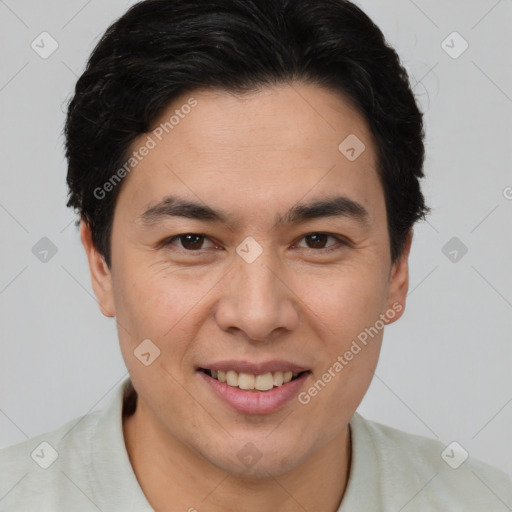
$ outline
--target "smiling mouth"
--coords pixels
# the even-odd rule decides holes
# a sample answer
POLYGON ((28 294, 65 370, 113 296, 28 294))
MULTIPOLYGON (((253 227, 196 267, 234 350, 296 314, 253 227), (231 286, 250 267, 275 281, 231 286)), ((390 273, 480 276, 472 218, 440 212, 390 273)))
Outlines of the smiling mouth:
POLYGON ((279 387, 297 379, 302 375, 311 372, 308 370, 299 373, 288 371, 282 371, 268 372, 260 375, 256 375, 245 373, 239 373, 233 370, 225 371, 200 368, 198 369, 212 378, 229 386, 243 390, 252 391, 268 391, 276 387, 279 387))

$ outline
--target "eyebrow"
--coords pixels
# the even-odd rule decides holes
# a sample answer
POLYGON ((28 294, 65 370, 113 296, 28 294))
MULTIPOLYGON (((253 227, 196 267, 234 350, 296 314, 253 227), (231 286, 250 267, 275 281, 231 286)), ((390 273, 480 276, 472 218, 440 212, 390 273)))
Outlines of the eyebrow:
MULTIPOLYGON (((344 217, 355 221, 366 228, 370 223, 370 215, 366 208, 360 203, 345 196, 337 196, 317 200, 307 203, 300 203, 293 206, 283 215, 278 215, 275 221, 274 228, 283 225, 298 224, 315 219, 333 217, 344 217)), ((160 202, 144 211, 139 217, 144 225, 153 225, 169 217, 182 217, 196 220, 229 225, 234 224, 231 217, 226 213, 212 208, 204 204, 198 203, 175 196, 166 196, 160 202)))

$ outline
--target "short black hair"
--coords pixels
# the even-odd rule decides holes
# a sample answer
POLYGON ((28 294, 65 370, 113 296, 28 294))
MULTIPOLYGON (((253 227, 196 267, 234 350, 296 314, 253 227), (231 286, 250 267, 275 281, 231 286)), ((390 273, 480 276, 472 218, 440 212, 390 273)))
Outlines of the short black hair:
POLYGON ((82 220, 90 226, 94 245, 110 267, 110 241, 115 205, 122 183, 105 194, 96 192, 128 161, 130 147, 135 138, 150 131, 153 122, 171 101, 179 95, 206 88, 217 88, 234 93, 252 92, 266 86, 299 82, 315 84, 339 93, 353 104, 369 125, 376 144, 378 173, 384 190, 392 263, 402 254, 407 236, 414 223, 429 212, 418 181, 423 177, 424 149, 423 119, 414 97, 407 74, 393 48, 388 45, 381 31, 359 7, 345 0, 146 0, 136 4, 109 27, 91 54, 85 70, 77 82, 74 95, 70 101, 64 130, 68 165, 69 206, 76 208, 82 220))

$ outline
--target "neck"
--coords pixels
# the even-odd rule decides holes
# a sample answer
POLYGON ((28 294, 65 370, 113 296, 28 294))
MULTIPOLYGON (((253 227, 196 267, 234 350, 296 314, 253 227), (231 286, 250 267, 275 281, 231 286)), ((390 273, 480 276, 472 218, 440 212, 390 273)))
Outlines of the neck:
POLYGON ((169 503, 173 504, 172 510, 222 512, 240 510, 240 502, 245 512, 258 512, 262 510, 289 512, 301 510, 337 512, 346 487, 350 465, 350 434, 348 426, 338 435, 300 465, 276 477, 270 474, 264 478, 251 478, 224 471, 170 435, 140 402, 131 416, 123 417, 123 430, 125 442, 132 467, 146 498, 156 512, 169 511, 169 503))

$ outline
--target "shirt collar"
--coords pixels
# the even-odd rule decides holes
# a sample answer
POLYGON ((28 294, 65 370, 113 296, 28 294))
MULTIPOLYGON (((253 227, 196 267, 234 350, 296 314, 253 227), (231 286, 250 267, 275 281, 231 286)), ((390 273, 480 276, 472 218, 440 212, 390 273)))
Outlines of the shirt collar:
POLYGON ((103 510, 114 512, 138 511, 145 512, 154 511, 147 500, 139 484, 130 462, 123 435, 122 413, 125 402, 129 404, 134 392, 130 378, 128 376, 117 388, 112 402, 102 413, 92 440, 92 450, 90 463, 91 483, 94 494, 94 502, 103 510))
POLYGON ((337 512, 352 512, 356 510, 363 510, 366 512, 380 512, 380 471, 379 462, 373 440, 368 431, 365 424, 366 420, 356 412, 353 416, 350 422, 351 444, 351 462, 347 486, 340 506, 337 512))

